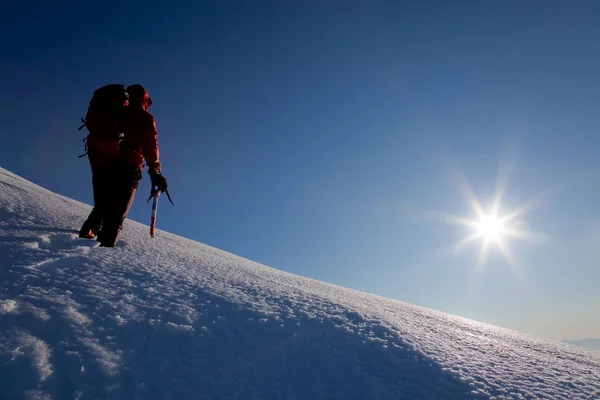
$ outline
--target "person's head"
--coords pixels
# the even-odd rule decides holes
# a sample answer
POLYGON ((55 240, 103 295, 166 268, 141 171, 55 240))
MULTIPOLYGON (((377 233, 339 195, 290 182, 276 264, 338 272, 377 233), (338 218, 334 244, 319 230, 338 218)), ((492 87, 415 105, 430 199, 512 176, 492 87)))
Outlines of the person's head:
POLYGON ((127 87, 127 91, 129 96, 129 103, 130 107, 140 108, 146 111, 149 109, 152 104, 152 100, 148 93, 142 85, 138 84, 134 84, 127 87))

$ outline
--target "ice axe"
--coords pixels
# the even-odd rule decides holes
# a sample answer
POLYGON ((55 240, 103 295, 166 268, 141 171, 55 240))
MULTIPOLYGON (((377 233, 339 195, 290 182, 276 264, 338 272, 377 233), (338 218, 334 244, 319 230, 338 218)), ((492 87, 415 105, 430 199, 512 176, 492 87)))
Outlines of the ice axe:
MULTIPOLYGON (((147 201, 147 204, 152 198, 153 200, 151 216, 150 233, 151 238, 154 238, 155 234, 155 228, 157 213, 158 201, 161 194, 161 190, 155 190, 153 186, 151 194, 147 201)), ((165 193, 170 202, 174 205, 168 191, 165 191, 165 193)))

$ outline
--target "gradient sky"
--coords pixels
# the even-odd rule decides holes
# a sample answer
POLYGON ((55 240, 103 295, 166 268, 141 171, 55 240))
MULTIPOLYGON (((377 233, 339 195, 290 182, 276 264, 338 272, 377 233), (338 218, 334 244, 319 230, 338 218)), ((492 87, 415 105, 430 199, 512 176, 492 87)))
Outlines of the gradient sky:
MULTIPOLYGON (((59 194, 91 204, 91 177, 87 161, 76 157, 83 152, 83 133, 76 131, 94 89, 107 83, 144 84, 153 98, 163 166, 176 206, 161 202, 157 227, 286 271, 553 339, 600 337, 600 3, 596 1, 275 1, 158 2, 150 0, 138 4, 106 1, 93 6, 83 2, 10 2, 0 16, 0 165, 59 194), (471 230, 444 222, 436 213, 476 217, 461 190, 462 173, 486 210, 494 197, 499 167, 514 165, 501 207, 504 214, 533 200, 530 210, 520 217, 522 226, 542 236, 534 241, 512 239, 506 243, 514 260, 510 264, 494 245, 485 263, 476 268, 480 240, 455 253, 448 250, 471 230)), ((145 202, 150 182, 145 173, 129 218, 148 224, 150 208, 145 202)))

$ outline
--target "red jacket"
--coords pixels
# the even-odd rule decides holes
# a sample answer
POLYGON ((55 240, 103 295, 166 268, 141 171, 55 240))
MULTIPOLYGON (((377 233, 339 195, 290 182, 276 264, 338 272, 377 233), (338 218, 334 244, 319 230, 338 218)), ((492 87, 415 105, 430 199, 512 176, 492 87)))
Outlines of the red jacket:
MULTIPOLYGON (((160 172, 161 166, 159 160, 158 135, 154 118, 151 114, 141 108, 130 107, 127 111, 124 120, 123 130, 125 134, 125 138, 120 144, 115 140, 105 135, 94 135, 92 132, 88 137, 87 143, 88 149, 88 157, 93 172, 100 165, 112 159, 120 158, 133 165, 137 165, 142 171, 144 159, 149 169, 157 168, 160 172)), ((89 131, 94 132, 93 128, 89 131)))

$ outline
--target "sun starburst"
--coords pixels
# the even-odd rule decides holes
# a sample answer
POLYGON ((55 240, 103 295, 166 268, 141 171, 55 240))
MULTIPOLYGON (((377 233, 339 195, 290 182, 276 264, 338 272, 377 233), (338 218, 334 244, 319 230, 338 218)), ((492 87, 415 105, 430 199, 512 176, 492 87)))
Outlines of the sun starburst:
POLYGON ((461 194, 467 201, 472 211, 472 217, 468 218, 449 214, 442 214, 442 220, 449 223, 469 228, 470 233, 452 246, 454 253, 460 252, 467 246, 479 240, 480 245, 476 263, 476 267, 481 267, 486 261, 490 250, 495 249, 499 250, 517 277, 522 275, 516 263, 516 259, 509 246, 509 242, 514 239, 519 239, 537 242, 541 239, 541 235, 523 228, 524 224, 523 217, 541 202, 542 197, 535 199, 507 212, 502 212, 502 205, 508 184, 510 171, 512 170, 512 165, 508 167, 505 164, 505 168, 501 168, 497 179, 495 192, 489 207, 483 207, 481 202, 475 195, 468 181, 462 172, 457 173, 458 185, 461 194))

